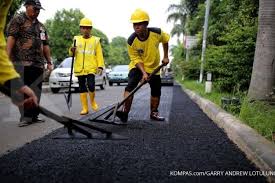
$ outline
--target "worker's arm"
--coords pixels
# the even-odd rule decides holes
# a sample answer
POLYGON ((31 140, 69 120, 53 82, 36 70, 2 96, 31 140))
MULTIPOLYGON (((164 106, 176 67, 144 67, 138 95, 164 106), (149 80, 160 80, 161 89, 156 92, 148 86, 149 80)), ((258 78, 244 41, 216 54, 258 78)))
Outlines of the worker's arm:
POLYGON ((52 64, 50 49, 49 45, 43 45, 43 53, 45 58, 47 62, 47 68, 49 71, 53 70, 53 62, 52 64))
POLYGON ((140 55, 137 54, 136 50, 135 50, 131 47, 133 46, 127 45, 128 53, 129 56, 132 63, 133 62, 135 66, 135 67, 139 69, 142 73, 143 74, 142 79, 147 81, 149 76, 146 72, 144 68, 144 64, 142 58, 141 59, 140 55))
POLYGON ((168 53, 169 47, 168 43, 163 43, 163 51, 164 55, 163 58, 162 63, 166 65, 169 63, 168 53))
POLYGON ((142 72, 143 76, 142 75, 142 80, 148 81, 149 77, 149 76, 146 72, 144 68, 144 64, 140 62, 136 64, 136 67, 142 72))
POLYGON ((101 45, 100 40, 99 38, 96 38, 96 57, 98 68, 97 74, 98 73, 100 75, 102 75, 104 67, 105 67, 103 53, 101 45))
POLYGON ((29 109, 36 108, 38 105, 38 100, 35 94, 32 89, 25 85, 24 86, 20 79, 21 78, 15 78, 5 82, 4 85, 0 85, 0 91, 6 95, 10 97, 13 103, 18 106, 22 106, 27 109, 29 109))
POLYGON ((6 47, 8 56, 11 61, 12 59, 12 51, 14 47, 16 39, 15 41, 15 38, 12 36, 8 36, 7 41, 7 46, 6 47))
MULTIPOLYGON (((13 102, 14 103, 19 106, 23 106, 26 108, 33 108, 38 105, 37 98, 32 90, 28 87, 24 85, 20 78, 20 76, 15 70, 11 62, 8 57, 7 53, 4 47, 0 47, 0 69, 1 67, 0 74, 0 91, 7 95, 8 96, 10 96, 13 102), (20 97, 15 97, 17 96, 22 96, 20 97)), ((4 44, 5 45, 4 39, 0 40, 0 44, 4 44)))

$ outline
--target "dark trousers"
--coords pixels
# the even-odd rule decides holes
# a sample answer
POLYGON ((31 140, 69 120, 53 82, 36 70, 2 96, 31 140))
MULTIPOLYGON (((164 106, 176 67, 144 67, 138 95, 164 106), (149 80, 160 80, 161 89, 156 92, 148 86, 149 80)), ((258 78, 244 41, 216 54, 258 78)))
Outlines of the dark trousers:
POLYGON ((89 89, 89 92, 94 92, 95 90, 95 75, 93 74, 87 74, 89 75, 78 76, 79 86, 79 91, 80 93, 84 93, 88 92, 89 89))
MULTIPOLYGON (((128 75, 128 84, 125 89, 125 91, 131 92, 138 84, 141 80, 143 75, 142 76, 142 72, 138 69, 136 68, 132 68, 134 69, 131 69, 128 75)), ((160 97, 161 95, 161 80, 160 75, 152 75, 152 76, 148 83, 149 83, 151 90, 151 96, 154 97, 160 97)))
MULTIPOLYGON (((38 104, 40 101, 42 89, 42 86, 44 69, 42 68, 35 67, 31 66, 16 66, 15 68, 20 75, 25 85, 29 86, 34 92, 36 95, 38 99, 38 104)), ((37 109, 26 110, 24 107, 19 107, 19 110, 21 115, 21 119, 24 117, 32 118, 36 118, 39 114, 39 110, 37 109)))

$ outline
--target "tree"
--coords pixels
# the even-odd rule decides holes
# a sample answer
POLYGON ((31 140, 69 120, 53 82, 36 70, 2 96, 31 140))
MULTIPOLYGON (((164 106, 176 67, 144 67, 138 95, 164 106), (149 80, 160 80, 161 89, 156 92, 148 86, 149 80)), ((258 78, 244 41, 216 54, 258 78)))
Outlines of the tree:
POLYGON ((108 37, 101 31, 95 28, 93 28, 92 31, 92 35, 96 36, 100 38, 100 40, 102 47, 103 55, 105 60, 108 60, 109 56, 109 51, 110 49, 108 37))
POLYGON ((180 3, 181 4, 173 4, 169 5, 169 6, 167 10, 168 12, 172 12, 169 16, 168 14, 167 22, 173 21, 175 24, 171 31, 171 35, 173 36, 176 35, 179 37, 187 32, 186 28, 186 24, 187 20, 188 12, 189 11, 187 7, 186 0, 181 0, 180 3), (178 22, 180 23, 177 23, 178 22))
POLYGON ((50 19, 46 20, 45 27, 46 25, 49 35, 50 39, 50 43, 52 55, 55 58, 59 61, 61 61, 66 57, 68 56, 68 49, 72 43, 73 36, 79 34, 79 25, 80 19, 84 17, 84 14, 78 9, 73 10, 73 9, 68 10, 62 9, 64 10, 58 11, 56 12, 53 19, 50 19))
MULTIPOLYGON (((74 36, 80 34, 79 25, 80 20, 84 17, 84 14, 78 9, 72 9, 68 10, 62 9, 64 10, 58 11, 56 12, 53 19, 50 19, 46 20, 45 26, 46 26, 49 33, 52 56, 58 60, 59 63, 61 61, 68 56, 68 49, 71 45, 73 41, 72 41, 74 36)), ((101 38, 102 48, 103 46, 103 52, 104 56, 108 57, 108 44, 109 44, 107 36, 102 32, 99 30, 95 28, 92 29, 92 34, 101 38)))
POLYGON ((108 62, 107 60, 108 65, 114 65, 129 64, 129 59, 127 49, 127 42, 126 38, 118 36, 118 37, 113 38, 111 43, 110 44, 109 57, 108 62))
POLYGON ((13 0, 13 1, 9 10, 7 17, 7 24, 15 14, 17 11, 22 5, 24 1, 25 0, 13 0))
POLYGON ((189 34, 189 33, 194 34, 194 32, 189 32, 190 30, 190 24, 188 23, 191 17, 192 18, 197 13, 199 4, 205 1, 203 0, 181 0, 179 4, 170 4, 167 10, 168 12, 172 12, 169 16, 168 14, 167 22, 173 21, 175 24, 172 30, 171 29, 171 34, 172 36, 176 35, 179 37, 180 35, 189 34))
MULTIPOLYGON (((207 40, 206 61, 205 70, 213 73, 213 78, 215 83, 215 87, 225 91, 231 92, 237 89, 244 91, 248 90, 253 64, 257 31, 257 24, 259 0, 211 0, 211 9, 209 19, 209 26, 207 40)), ((205 6, 204 1, 192 1, 186 0, 186 5, 190 12, 190 16, 188 20, 188 31, 194 35, 194 34, 201 40, 196 47, 189 51, 190 59, 196 61, 200 58, 202 38, 202 28, 205 11, 205 6), (189 2, 199 2, 200 4, 194 4, 192 14, 189 2)), ((185 73, 185 78, 191 78, 194 74, 193 67, 187 67, 183 64, 181 73, 185 73), (189 71, 186 69, 192 69, 189 71)), ((173 55, 175 59, 174 52, 173 55)))
POLYGON ((235 90, 247 91, 248 90, 252 69, 254 55, 257 30, 258 4, 258 0, 244 0, 240 1, 224 0, 221 2, 218 0, 214 0, 211 10, 210 22, 209 25, 208 44, 206 56, 206 70, 212 72, 215 79, 215 86, 223 91, 231 92, 235 90))
POLYGON ((248 97, 253 100, 268 100, 274 84, 275 74, 275 26, 275 0, 259 0, 259 14, 258 31, 254 61, 252 75, 248 93, 248 97))

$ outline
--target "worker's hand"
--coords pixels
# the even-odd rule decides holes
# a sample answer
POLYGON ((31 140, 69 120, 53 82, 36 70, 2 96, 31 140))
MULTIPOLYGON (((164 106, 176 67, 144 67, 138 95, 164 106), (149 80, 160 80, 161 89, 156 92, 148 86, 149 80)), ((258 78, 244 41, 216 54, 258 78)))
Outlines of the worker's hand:
POLYGON ((149 79, 149 75, 145 72, 144 72, 142 77, 142 81, 148 81, 149 79))
POLYGON ((165 66, 166 65, 169 63, 169 58, 163 58, 162 62, 165 66))
POLYGON ((103 73, 103 69, 102 68, 98 68, 97 71, 97 73, 100 77, 103 73))
POLYGON ((76 48, 77 47, 72 47, 71 50, 73 54, 75 54, 76 48))
POLYGON ((14 103, 18 106, 22 106, 27 109, 32 109, 38 107, 38 100, 34 92, 27 86, 24 86, 20 88, 17 92, 22 95, 25 96, 26 100, 25 98, 23 101, 16 102, 14 103))

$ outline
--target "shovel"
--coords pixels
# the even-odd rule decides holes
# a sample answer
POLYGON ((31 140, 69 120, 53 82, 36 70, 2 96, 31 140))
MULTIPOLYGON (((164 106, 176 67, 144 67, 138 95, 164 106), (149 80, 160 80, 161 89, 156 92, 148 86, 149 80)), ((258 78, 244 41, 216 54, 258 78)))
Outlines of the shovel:
MULTIPOLYGON (((103 109, 97 112, 99 114, 93 114, 93 117, 88 120, 92 122, 97 122, 101 123, 117 125, 122 125, 122 123, 115 122, 116 113, 119 108, 126 102, 128 98, 132 96, 144 85, 149 81, 147 81, 143 81, 139 83, 134 90, 130 92, 128 96, 121 101, 117 103, 112 105, 106 109, 103 109), (105 119, 99 119, 99 118, 104 115, 107 114, 104 118, 105 119), (112 115, 112 119, 111 120, 107 120, 111 117, 112 115)), ((149 80, 150 80, 151 76, 156 74, 165 64, 162 63, 162 64, 157 67, 149 76, 149 80)))
MULTIPOLYGON (((70 110, 70 109, 72 106, 71 90, 72 80, 73 71, 74 63, 75 53, 74 51, 72 57, 71 70, 70 74, 69 87, 68 94, 67 96, 65 91, 64 95, 69 112, 70 110)), ((74 40, 73 46, 76 47, 76 40, 74 40)))

